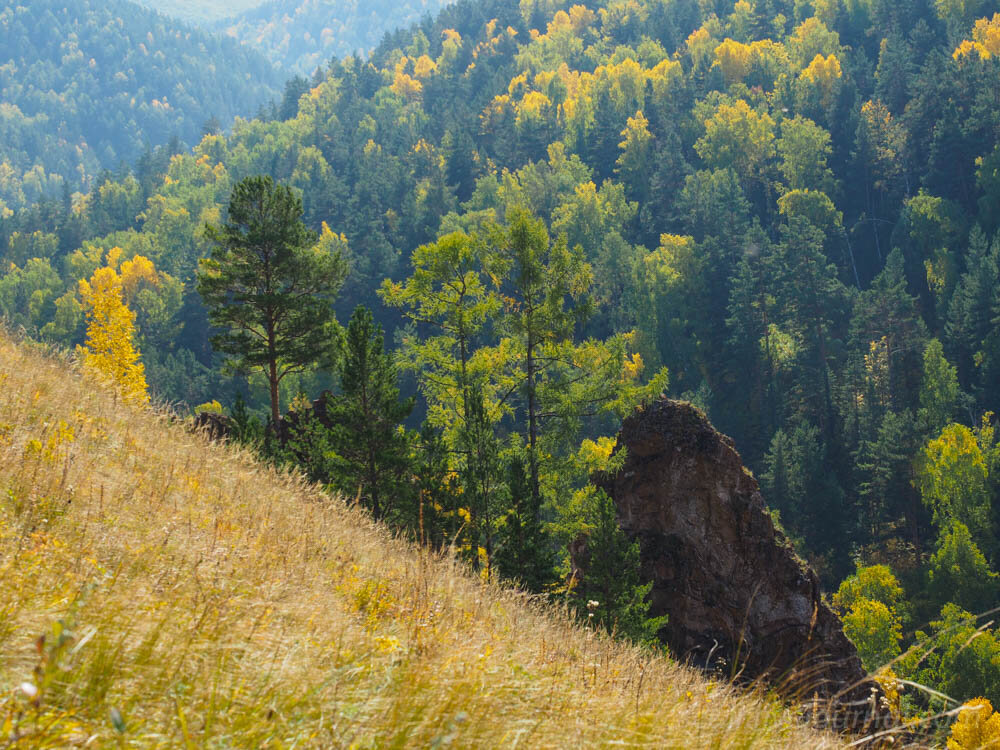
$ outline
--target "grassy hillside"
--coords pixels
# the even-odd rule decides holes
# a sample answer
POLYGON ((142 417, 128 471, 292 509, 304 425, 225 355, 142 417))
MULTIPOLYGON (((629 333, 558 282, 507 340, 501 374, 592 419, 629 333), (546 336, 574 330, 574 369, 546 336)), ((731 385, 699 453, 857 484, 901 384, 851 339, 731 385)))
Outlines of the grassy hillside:
POLYGON ((390 537, 362 514, 290 477, 277 475, 230 448, 208 444, 160 414, 134 412, 74 374, 68 361, 24 349, 0 335, 0 731, 22 737, 15 747, 111 746, 116 737, 129 746, 360 747, 513 747, 572 747, 614 743, 655 747, 835 747, 835 741, 808 731, 766 698, 741 696, 669 661, 600 638, 514 592, 483 585, 448 559, 425 553, 390 537))

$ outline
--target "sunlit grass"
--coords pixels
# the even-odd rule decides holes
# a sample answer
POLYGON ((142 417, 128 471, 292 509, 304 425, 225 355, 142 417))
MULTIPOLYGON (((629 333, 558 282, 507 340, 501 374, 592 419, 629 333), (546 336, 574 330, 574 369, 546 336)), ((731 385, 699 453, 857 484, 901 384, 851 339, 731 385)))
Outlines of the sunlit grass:
POLYGON ((833 738, 813 733, 764 695, 743 695, 661 657, 598 637, 558 611, 516 592, 483 585, 449 557, 430 554, 394 538, 362 513, 323 495, 299 479, 275 473, 234 448, 208 444, 162 414, 132 409, 74 373, 68 361, 13 344, 0 334, 0 744, 14 736, 13 747, 555 747, 577 746, 822 748, 839 746, 833 738))

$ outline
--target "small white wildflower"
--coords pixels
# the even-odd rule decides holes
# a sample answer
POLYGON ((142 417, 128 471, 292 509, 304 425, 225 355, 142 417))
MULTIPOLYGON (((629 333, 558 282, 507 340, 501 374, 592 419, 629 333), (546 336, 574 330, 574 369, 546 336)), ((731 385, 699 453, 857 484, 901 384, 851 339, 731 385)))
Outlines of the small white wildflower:
POLYGON ((38 695, 39 691, 36 685, 28 681, 20 683, 19 690, 23 693, 30 699, 35 699, 38 695))

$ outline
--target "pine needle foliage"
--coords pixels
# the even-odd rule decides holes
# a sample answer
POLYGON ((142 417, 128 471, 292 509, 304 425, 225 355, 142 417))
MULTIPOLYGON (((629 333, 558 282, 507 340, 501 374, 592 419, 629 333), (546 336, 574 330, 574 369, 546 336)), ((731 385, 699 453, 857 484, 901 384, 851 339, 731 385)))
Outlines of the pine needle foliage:
POLYGON ((279 421, 279 386, 284 377, 312 366, 329 347, 334 319, 331 303, 347 275, 347 266, 339 248, 331 251, 302 221, 302 201, 288 186, 277 184, 268 176, 247 177, 234 187, 229 203, 227 220, 221 225, 206 225, 205 233, 214 244, 210 257, 200 260, 196 285, 209 311, 209 321, 221 331, 212 339, 214 347, 228 356, 230 364, 240 372, 263 371, 269 384, 272 422, 279 421))

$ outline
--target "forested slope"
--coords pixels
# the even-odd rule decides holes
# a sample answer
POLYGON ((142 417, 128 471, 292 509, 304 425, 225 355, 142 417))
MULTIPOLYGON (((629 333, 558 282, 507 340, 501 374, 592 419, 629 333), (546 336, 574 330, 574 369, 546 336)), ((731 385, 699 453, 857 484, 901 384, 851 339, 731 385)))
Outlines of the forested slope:
POLYGON ((162 13, 193 23, 207 25, 220 20, 234 16, 248 9, 261 4, 262 0, 137 0, 138 4, 157 10, 162 13))
POLYGON ((309 75, 318 67, 323 68, 334 56, 339 58, 358 53, 366 54, 378 44, 386 33, 415 24, 423 17, 436 14, 449 0, 267 0, 218 25, 223 32, 240 40, 259 51, 284 70, 309 75))
POLYGON ((70 191, 90 187, 101 169, 117 170, 122 164, 134 164, 147 146, 160 146, 174 136, 189 144, 197 143, 211 118, 228 127, 236 115, 252 115, 260 106, 278 97, 281 79, 264 58, 230 40, 217 39, 123 0, 83 0, 67 3, 54 0, 34 0, 29 3, 5 1, 0 6, 0 213, 6 213, 46 196, 59 196, 64 179, 70 191))
POLYGON ((67 373, 68 363, 16 346, 0 331, 0 683, 0 726, 12 747, 59 748, 128 745, 142 747, 339 747, 354 743, 377 746, 592 747, 621 743, 634 747, 834 748, 842 744, 805 728, 798 718, 759 696, 744 696, 668 659, 600 636, 517 592, 481 583, 452 558, 402 543, 359 511, 293 477, 276 473, 236 450, 210 444, 159 414, 131 409, 97 384, 67 373))
MULTIPOLYGON (((572 330, 576 341, 613 339, 631 350, 621 387, 669 368, 671 393, 696 401, 739 448, 785 528, 831 588, 847 577, 837 600, 872 669, 924 635, 940 646, 930 658, 911 651, 903 673, 964 699, 980 694, 1000 701, 1000 641, 990 628, 977 635, 975 652, 961 648, 976 631, 975 616, 998 602, 1000 451, 994 438, 995 411, 1000 407, 1000 242, 996 237, 1000 207, 1000 19, 997 2, 838 0, 695 3, 691 0, 612 0, 583 3, 491 0, 457 3, 413 31, 394 32, 369 57, 333 63, 322 81, 286 98, 275 118, 238 122, 231 133, 208 136, 191 152, 144 163, 136 175, 108 183, 74 207, 41 204, 4 221, 0 306, 14 324, 63 345, 82 341, 83 319, 77 288, 117 245, 120 261, 142 253, 166 276, 134 299, 141 348, 153 390, 191 405, 217 397, 229 406, 239 390, 256 409, 266 400, 260 381, 223 376, 193 279, 197 260, 211 249, 203 223, 220 221, 235 182, 265 172, 301 191, 307 224, 344 250, 353 268, 336 306, 342 323, 359 302, 373 309, 408 369, 404 386, 421 397, 417 410, 446 430, 456 414, 443 408, 430 383, 432 328, 406 305, 404 280, 425 270, 410 261, 429 262, 453 249, 478 248, 464 267, 484 289, 495 283, 485 258, 525 205, 590 265, 586 296, 595 313, 572 330)), ((473 342, 488 398, 523 351, 505 347, 510 310, 501 291, 473 342)), ((574 422, 574 440, 554 441, 544 460, 576 461, 574 482, 607 450, 615 415, 574 422)), ((523 411, 485 405, 490 436, 510 447, 524 431, 523 411)), ((319 371, 284 382, 283 405, 301 391, 312 399, 335 380, 319 371)), ((580 485, 546 483, 546 520, 556 524, 580 485)), ((491 508, 470 527, 481 530, 511 510, 491 508)))

